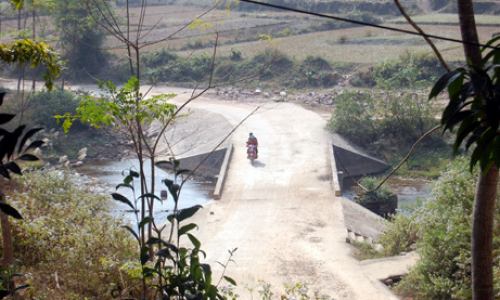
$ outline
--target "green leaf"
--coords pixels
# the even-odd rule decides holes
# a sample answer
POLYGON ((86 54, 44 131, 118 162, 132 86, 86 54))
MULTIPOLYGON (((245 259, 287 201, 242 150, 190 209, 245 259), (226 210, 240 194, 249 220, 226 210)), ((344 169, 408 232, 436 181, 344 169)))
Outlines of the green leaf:
POLYGON ((175 260, 174 259, 171 253, 169 248, 163 248, 159 250, 158 250, 155 255, 161 257, 166 258, 171 260, 175 260))
POLYGON ((145 217, 139 224, 139 228, 142 228, 147 224, 153 221, 153 218, 149 216, 147 217, 145 217))
POLYGON ((179 229, 178 234, 179 237, 196 228, 197 228, 197 225, 193 223, 186 225, 179 229))
POLYGON ((185 169, 180 169, 182 170, 178 170, 176 173, 176 177, 179 175, 183 174, 187 174, 191 173, 191 170, 185 169))
POLYGON ((463 122, 462 122, 456 135, 456 139, 454 145, 453 152, 456 153, 458 152, 458 149, 466 137, 477 128, 480 127, 480 122, 472 120, 467 120, 463 122))
POLYGON ((0 114, 0 125, 2 125, 11 121, 16 115, 12 114, 0 114))
POLYGON ((0 93, 0 107, 3 103, 4 98, 7 93, 8 92, 2 91, 0 93))
POLYGON ((189 208, 183 209, 180 210, 178 216, 178 222, 181 222, 191 217, 199 210, 203 208, 201 205, 197 205, 189 208))
POLYGON ((481 137, 481 135, 488 129, 485 127, 477 127, 467 141, 465 146, 466 148, 467 149, 481 137))
POLYGON ((28 161, 37 161, 40 159, 37 156, 29 154, 24 154, 18 158, 19 160, 28 161))
POLYGON ((222 277, 232 285, 237 286, 236 281, 233 279, 227 276, 224 276, 222 277))
POLYGON ((20 168, 15 162, 11 161, 9 161, 4 165, 6 169, 10 170, 12 172, 19 175, 22 175, 22 172, 20 168))
POLYGON ((498 167, 500 167, 500 137, 498 134, 493 141, 493 145, 492 156, 493 160, 497 166, 498 167))
POLYGON ((133 209, 134 211, 136 210, 132 203, 131 203, 129 199, 122 195, 117 193, 112 193, 111 195, 113 199, 114 199, 127 205, 133 209))
POLYGON ((124 228, 128 230, 136 239, 139 243, 140 245, 141 241, 138 235, 133 229, 126 225, 121 227, 124 228))
POLYGON ((1 175, 8 179, 11 179, 10 175, 8 171, 3 164, 2 165, 0 161, 0 175, 1 175))
POLYGON ((193 245, 196 249, 200 249, 201 247, 201 242, 194 236, 190 234, 186 234, 188 235, 188 237, 193 245))
POLYGON ((26 284, 24 285, 22 285, 15 288, 14 291, 16 291, 26 289, 30 287, 30 285, 26 284))
POLYGON ((14 208, 8 204, 4 203, 0 203, 0 210, 4 213, 16 219, 23 219, 20 213, 14 208))
POLYGON ((118 190, 118 188, 123 187, 125 187, 131 189, 133 191, 134 191, 134 187, 133 186, 129 184, 121 183, 122 184, 118 184, 115 189, 116 190, 118 190))
POLYGON ((466 110, 457 113, 451 116, 450 117, 447 123, 446 122, 445 130, 452 128, 457 124, 462 122, 480 113, 482 111, 476 110, 466 110))
POLYGON ((0 290, 0 299, 3 299, 9 295, 10 295, 10 292, 6 290, 0 290))
POLYGON ((145 265, 149 260, 150 258, 149 251, 149 247, 143 246, 141 248, 141 256, 140 254, 141 265, 145 265))
MULTIPOLYGON (((27 140, 40 131, 44 129, 42 128, 35 128, 30 130, 24 135, 23 139, 22 139, 18 149, 18 153, 21 153, 22 148, 23 148, 27 140)), ((44 142, 40 141, 33 142, 37 143, 41 142, 43 145, 43 143, 44 142)), ((35 147, 36 148, 41 146, 42 145, 35 147)), ((33 143, 30 145, 30 148, 32 144, 33 146, 33 143)), ((29 146, 27 150, 26 148, 26 152, 29 148, 29 146)))
POLYGON ((137 198, 139 199, 146 198, 150 198, 155 199, 161 201, 162 201, 159 197, 151 193, 146 193, 137 198))
POLYGON ((31 149, 35 149, 41 147, 46 142, 39 140, 33 142, 24 150, 27 151, 31 149))
POLYGON ((461 76, 463 76, 463 70, 457 69, 457 70, 444 74, 436 83, 433 87, 429 95, 429 99, 431 99, 435 97, 439 94, 446 88, 455 80, 461 76))
POLYGON ((472 66, 473 72, 471 76, 471 81, 475 92, 479 93, 483 91, 489 83, 490 84, 491 84, 490 79, 488 75, 484 70, 477 66, 472 66))

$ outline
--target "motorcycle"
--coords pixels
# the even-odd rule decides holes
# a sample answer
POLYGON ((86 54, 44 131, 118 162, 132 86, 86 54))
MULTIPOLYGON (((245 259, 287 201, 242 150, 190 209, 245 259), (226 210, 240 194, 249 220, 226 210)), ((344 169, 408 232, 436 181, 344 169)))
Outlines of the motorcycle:
POLYGON ((248 149, 247 154, 247 158, 250 159, 251 164, 253 165, 255 159, 257 159, 257 149, 256 145, 250 144, 251 145, 247 145, 248 149))

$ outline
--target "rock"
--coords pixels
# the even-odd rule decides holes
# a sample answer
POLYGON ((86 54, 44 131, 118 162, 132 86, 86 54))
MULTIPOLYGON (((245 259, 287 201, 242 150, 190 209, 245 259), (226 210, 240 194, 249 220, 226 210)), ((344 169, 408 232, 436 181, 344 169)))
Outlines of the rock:
POLYGON ((78 161, 74 163, 70 166, 77 167, 78 167, 84 164, 82 161, 78 161))
POLYGON ((87 147, 85 147, 83 148, 78 151, 78 155, 80 156, 81 155, 86 155, 87 151, 87 147))

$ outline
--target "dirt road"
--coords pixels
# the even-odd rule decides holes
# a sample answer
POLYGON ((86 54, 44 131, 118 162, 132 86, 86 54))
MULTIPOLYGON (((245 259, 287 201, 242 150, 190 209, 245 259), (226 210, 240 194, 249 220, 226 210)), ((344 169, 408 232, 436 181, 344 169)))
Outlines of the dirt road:
MULTIPOLYGON (((340 199, 336 198, 331 187, 331 172, 328 151, 329 134, 324 130, 326 120, 317 114, 290 103, 242 103, 201 98, 189 106, 222 114, 233 127, 261 105, 234 133, 232 139, 235 148, 221 200, 212 200, 204 205, 205 209, 197 214, 193 222, 199 225, 199 230, 194 234, 202 241, 202 248, 207 254, 207 261, 213 266, 215 274, 221 274, 222 269, 216 262, 225 263, 229 255, 227 250, 238 248, 233 258, 236 263, 229 264, 226 274, 238 282, 242 299, 251 299, 251 293, 243 288, 259 286, 258 281, 262 280, 273 285, 276 299, 283 293, 283 284, 293 285, 299 282, 307 282, 310 288, 328 294, 336 299, 363 300, 398 299, 379 282, 378 278, 405 271, 407 263, 414 258, 360 264, 349 255, 351 250, 345 242, 346 235, 340 199), (245 142, 249 132, 253 132, 259 140, 259 158, 252 167, 246 157, 245 142)), ((209 135, 206 139, 221 139, 229 132, 220 132, 216 135, 209 135)), ((188 98, 185 93, 174 100, 180 103, 188 98)), ((253 291, 253 297, 259 298, 258 287, 253 291)))

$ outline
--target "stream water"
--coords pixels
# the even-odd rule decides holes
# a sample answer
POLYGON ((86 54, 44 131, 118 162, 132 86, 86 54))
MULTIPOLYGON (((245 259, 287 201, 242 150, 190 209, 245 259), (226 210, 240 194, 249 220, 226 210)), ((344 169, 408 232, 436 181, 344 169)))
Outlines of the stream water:
MULTIPOLYGON (((410 206, 419 205, 419 199, 424 199, 432 193, 430 188, 431 182, 425 180, 417 179, 408 179, 390 178, 385 183, 388 187, 398 195, 398 209, 404 212, 406 208, 410 206)), ((352 180, 344 179, 344 196, 350 199, 353 199, 356 193, 356 184, 352 180)))
MULTIPOLYGON (((95 180, 106 187, 106 193, 112 193, 116 192, 125 196, 134 204, 134 194, 130 189, 121 187, 117 192, 115 188, 118 184, 123 183, 124 176, 123 172, 130 169, 137 171, 140 163, 136 160, 108 161, 109 160, 90 161, 86 161, 86 163, 77 169, 79 173, 83 174, 95 180)), ((210 199, 214 188, 214 183, 202 182, 194 180, 188 180, 182 187, 179 202, 179 208, 184 208, 203 203, 210 199)), ((154 202, 154 215, 157 223, 161 223, 167 220, 167 216, 174 207, 174 203, 169 193, 167 200, 154 202)), ((160 196, 160 190, 168 190, 162 180, 165 179, 174 180, 174 175, 159 168, 155 168, 155 195, 160 196)), ((130 207, 117 201, 113 201, 110 195, 110 199, 116 207, 116 214, 123 216, 126 220, 135 222, 135 215, 130 207)), ((151 172, 150 163, 147 161, 145 171, 148 179, 151 172)), ((135 178, 133 186, 137 192, 140 188, 139 181, 135 178)), ((138 201, 136 207, 140 209, 140 201, 138 201)), ((177 182, 180 184, 180 177, 177 182)), ((140 195, 136 192, 136 197, 140 195)))

